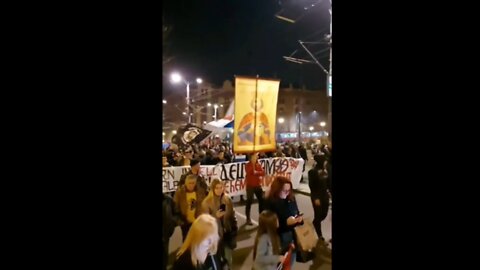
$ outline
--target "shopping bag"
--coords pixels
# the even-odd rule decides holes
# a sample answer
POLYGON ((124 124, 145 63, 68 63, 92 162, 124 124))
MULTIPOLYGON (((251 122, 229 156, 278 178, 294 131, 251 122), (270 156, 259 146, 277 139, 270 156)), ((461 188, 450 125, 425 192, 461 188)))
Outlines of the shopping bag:
POLYGON ((314 250, 316 246, 319 239, 317 234, 311 221, 305 218, 303 225, 297 226, 294 228, 297 244, 297 262, 306 262, 312 260, 314 257, 314 250))

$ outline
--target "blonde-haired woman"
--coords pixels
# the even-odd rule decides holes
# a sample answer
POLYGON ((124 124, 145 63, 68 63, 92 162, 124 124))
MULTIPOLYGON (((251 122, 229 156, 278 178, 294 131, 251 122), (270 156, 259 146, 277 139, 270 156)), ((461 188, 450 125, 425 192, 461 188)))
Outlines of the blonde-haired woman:
POLYGON ((227 260, 229 266, 232 267, 232 250, 236 248, 236 237, 238 230, 237 222, 231 198, 225 193, 224 183, 220 179, 215 179, 211 182, 209 194, 202 203, 202 213, 209 214, 217 219, 217 225, 218 223, 220 241, 219 242, 219 254, 227 260))
POLYGON ((217 256, 216 256, 219 237, 218 232, 218 226, 215 218, 206 214, 202 214, 194 221, 189 231, 185 240, 177 254, 177 257, 172 269, 175 270, 185 270, 222 269, 220 262, 217 256))

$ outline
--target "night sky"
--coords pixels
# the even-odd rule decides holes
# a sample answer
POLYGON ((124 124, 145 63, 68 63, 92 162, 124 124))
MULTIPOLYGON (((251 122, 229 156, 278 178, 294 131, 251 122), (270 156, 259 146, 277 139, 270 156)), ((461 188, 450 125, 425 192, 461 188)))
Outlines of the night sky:
MULTIPOLYGON (((330 15, 328 10, 330 6, 329 0, 287 0, 282 2, 269 0, 166 0, 163 9, 165 25, 174 27, 166 41, 164 53, 175 58, 164 67, 164 77, 174 69, 192 77, 199 76, 212 83, 220 86, 227 79, 234 81, 234 75, 258 76, 268 78, 280 78, 282 86, 286 86, 290 83, 297 87, 304 84, 310 89, 325 89, 326 74, 315 64, 299 64, 288 62, 282 58, 298 50, 294 57, 312 60, 297 41, 321 41, 322 37, 329 32, 330 15), (296 23, 291 24, 274 16, 283 9, 284 16, 296 18, 301 15, 305 15, 296 23), (315 7, 311 7, 310 3, 318 3, 315 7), (309 10, 303 9, 308 5, 309 10)), ((308 46, 313 53, 326 49, 318 55, 321 65, 328 69, 328 60, 329 52, 325 44, 308 46)))

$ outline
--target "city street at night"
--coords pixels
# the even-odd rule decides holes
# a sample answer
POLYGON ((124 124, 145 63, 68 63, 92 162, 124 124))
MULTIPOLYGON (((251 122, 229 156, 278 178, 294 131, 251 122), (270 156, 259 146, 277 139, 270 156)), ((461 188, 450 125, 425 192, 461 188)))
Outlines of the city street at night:
MULTIPOLYGON (((239 232, 237 238, 237 247, 233 252, 233 261, 232 270, 251 270, 253 263, 253 248, 256 234, 256 230, 258 223, 258 203, 252 204, 251 213, 253 226, 245 225, 246 221, 245 210, 245 203, 240 202, 239 196, 233 198, 235 210, 239 228, 239 232)), ((321 245, 317 245, 316 258, 312 261, 305 263, 296 262, 293 269, 306 270, 332 270, 332 265, 331 254, 332 244, 328 242, 328 246, 321 245)), ((309 194, 310 192, 307 182, 301 184, 294 194, 300 211, 304 213, 305 219, 313 221, 314 214, 309 194)), ((172 265, 176 254, 182 243, 182 239, 180 227, 177 227, 173 235, 170 239, 169 250, 169 265, 172 265)), ((322 223, 322 230, 326 242, 332 238, 332 212, 330 207, 328 215, 322 223)), ((307 179, 307 173, 312 164, 310 151, 308 151, 310 162, 307 162, 306 169, 304 173, 304 178, 307 179)))
MULTIPOLYGON (((237 237, 237 247, 233 253, 233 266, 232 270, 251 270, 253 263, 253 247, 255 239, 258 216, 258 204, 256 203, 252 205, 252 209, 251 211, 253 226, 246 226, 245 207, 243 203, 237 202, 235 204, 235 209, 239 227, 239 233, 237 237)), ((305 270, 309 269, 314 270, 328 270, 332 269, 331 263, 331 244, 327 247, 320 246, 318 247, 316 260, 305 263, 295 263, 294 269, 305 270)), ((304 214, 305 219, 313 220, 313 211, 310 199, 310 197, 303 194, 298 193, 295 195, 299 208, 304 214)), ((182 240, 180 227, 177 227, 170 241, 169 251, 170 255, 169 261, 171 266, 175 257, 175 254, 181 245, 182 240)), ((322 231, 326 240, 331 239, 331 210, 322 224, 322 231)))

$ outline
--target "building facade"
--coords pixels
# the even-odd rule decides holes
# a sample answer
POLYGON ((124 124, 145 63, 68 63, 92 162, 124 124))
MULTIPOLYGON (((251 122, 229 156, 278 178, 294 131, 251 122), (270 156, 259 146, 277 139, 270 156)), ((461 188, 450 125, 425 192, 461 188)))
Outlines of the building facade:
MULTIPOLYGON (((293 88, 291 85, 287 88, 280 88, 278 97, 277 108, 277 125, 276 130, 280 139, 280 134, 286 134, 291 137, 293 132, 298 134, 300 127, 300 131, 310 133, 301 136, 304 137, 311 136, 312 134, 327 131, 327 127, 319 125, 322 122, 328 123, 328 98, 325 90, 308 90, 304 88, 293 88)), ((221 87, 216 87, 208 83, 204 83, 190 87, 192 123, 200 127, 211 121, 224 117, 230 105, 234 101, 235 89, 232 81, 226 80, 221 87)), ((182 108, 186 112, 186 102, 185 95, 179 95, 175 100, 174 104, 164 104, 164 122, 167 117, 169 125, 167 125, 164 131, 169 134, 180 125, 187 123, 188 119, 187 115, 182 112, 182 108)))

